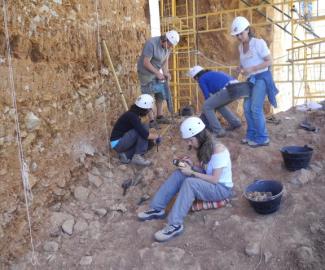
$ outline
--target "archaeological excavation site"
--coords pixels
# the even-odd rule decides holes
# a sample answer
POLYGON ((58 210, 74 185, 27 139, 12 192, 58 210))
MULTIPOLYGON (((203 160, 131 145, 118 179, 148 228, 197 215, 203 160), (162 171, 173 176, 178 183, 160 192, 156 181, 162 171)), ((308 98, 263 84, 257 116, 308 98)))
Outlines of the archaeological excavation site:
POLYGON ((113 270, 316 270, 325 268, 325 2, 320 0, 26 0, 0 0, 0 270, 108 269, 113 270))

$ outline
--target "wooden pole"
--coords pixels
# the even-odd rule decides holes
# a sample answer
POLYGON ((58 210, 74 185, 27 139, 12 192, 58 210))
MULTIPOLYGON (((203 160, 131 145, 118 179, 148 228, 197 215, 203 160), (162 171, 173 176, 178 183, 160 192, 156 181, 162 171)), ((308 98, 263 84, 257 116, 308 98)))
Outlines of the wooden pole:
POLYGON ((123 93, 117 76, 111 59, 108 49, 104 40, 102 40, 102 46, 104 50, 104 55, 111 68, 113 72, 113 74, 117 84, 119 93, 121 97, 123 106, 126 111, 128 110, 128 107, 126 102, 125 97, 123 93))

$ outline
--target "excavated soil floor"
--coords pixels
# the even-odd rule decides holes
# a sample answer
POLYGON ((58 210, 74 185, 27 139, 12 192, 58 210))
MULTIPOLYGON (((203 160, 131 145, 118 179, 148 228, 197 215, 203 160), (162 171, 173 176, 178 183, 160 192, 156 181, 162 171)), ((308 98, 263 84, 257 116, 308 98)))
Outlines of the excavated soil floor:
POLYGON ((282 121, 278 124, 268 123, 271 142, 270 146, 254 149, 239 143, 245 132, 245 127, 231 133, 225 138, 220 139, 230 150, 233 166, 233 179, 235 186, 236 196, 227 207, 190 213, 185 220, 185 230, 183 234, 165 243, 156 243, 153 238, 154 232, 162 228, 166 220, 139 222, 136 217, 137 212, 147 207, 149 200, 145 201, 139 205, 140 199, 152 196, 159 186, 174 169, 171 160, 188 152, 179 136, 178 125, 182 119, 177 119, 177 124, 163 127, 163 142, 158 151, 154 148, 146 156, 154 161, 153 167, 145 168, 120 164, 114 153, 96 153, 89 155, 83 160, 78 173, 78 179, 70 188, 71 196, 64 201, 53 204, 50 208, 45 210, 47 218, 38 226, 33 228, 36 260, 34 266, 30 261, 33 255, 31 250, 24 255, 5 262, 0 269, 22 270, 27 269, 152 269, 223 269, 227 270, 252 269, 269 269, 273 270, 290 269, 324 269, 325 235, 325 184, 324 137, 325 111, 300 112, 293 110, 277 114, 276 118, 282 121), (242 195, 245 187, 256 179, 274 179, 281 182, 285 189, 280 209, 275 213, 268 215, 257 214, 242 195), (288 145, 309 145, 315 150, 309 168, 291 172, 285 169, 279 149, 288 145), (306 119, 321 130, 312 132, 297 128, 299 123, 306 119), (126 179, 132 179, 136 185, 129 188, 124 197, 121 185, 126 179))

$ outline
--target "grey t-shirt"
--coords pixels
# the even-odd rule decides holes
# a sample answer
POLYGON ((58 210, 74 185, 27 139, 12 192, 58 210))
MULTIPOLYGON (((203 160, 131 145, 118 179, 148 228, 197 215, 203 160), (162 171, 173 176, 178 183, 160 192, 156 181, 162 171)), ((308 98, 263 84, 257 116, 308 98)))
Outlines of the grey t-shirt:
POLYGON ((150 71, 145 68, 143 63, 144 59, 144 57, 148 57, 150 60, 151 64, 159 70, 163 65, 167 59, 170 53, 171 52, 167 49, 163 48, 160 41, 160 36, 156 37, 154 37, 149 39, 145 44, 141 55, 138 60, 137 65, 138 76, 140 81, 141 85, 145 85, 154 80, 156 76, 150 71))

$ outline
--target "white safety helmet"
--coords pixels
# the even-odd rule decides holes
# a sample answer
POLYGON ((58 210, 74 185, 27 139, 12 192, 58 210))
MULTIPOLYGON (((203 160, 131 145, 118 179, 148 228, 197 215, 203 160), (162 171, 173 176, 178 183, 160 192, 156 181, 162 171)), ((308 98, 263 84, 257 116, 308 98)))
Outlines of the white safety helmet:
POLYGON ((238 34, 242 33, 246 28, 250 26, 250 24, 248 20, 244 17, 240 16, 237 16, 233 21, 231 29, 231 34, 232 36, 236 36, 238 34))
POLYGON ((136 99, 135 104, 137 106, 144 109, 152 109, 154 101, 153 97, 151 95, 147 94, 143 94, 141 95, 136 99))
POLYGON ((202 120, 198 117, 190 117, 185 120, 182 123, 180 127, 181 134, 183 139, 187 139, 192 137, 198 134, 205 129, 205 125, 202 120))
POLYGON ((176 46, 180 40, 180 37, 177 31, 173 30, 166 32, 166 37, 170 43, 174 46, 176 46))
POLYGON ((189 77, 193 78, 201 71, 205 69, 201 66, 197 65, 195 66, 194 66, 189 70, 188 75, 189 77))

